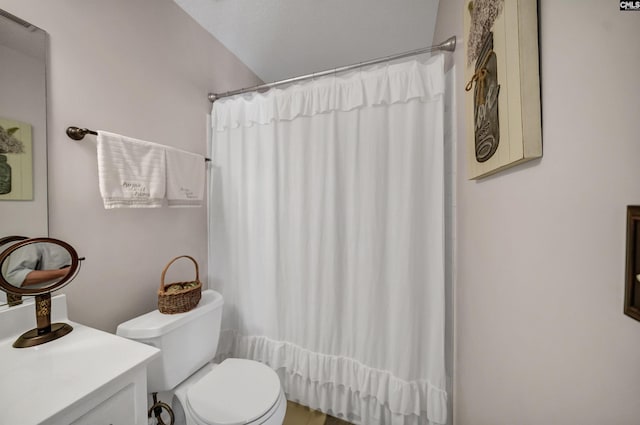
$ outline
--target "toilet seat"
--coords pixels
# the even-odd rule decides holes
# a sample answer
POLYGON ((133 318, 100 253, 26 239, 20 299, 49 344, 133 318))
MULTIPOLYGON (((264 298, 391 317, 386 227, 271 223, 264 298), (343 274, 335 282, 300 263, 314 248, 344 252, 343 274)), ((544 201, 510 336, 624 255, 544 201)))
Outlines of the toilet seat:
POLYGON ((255 361, 242 359, 226 359, 200 379, 188 389, 186 397, 187 408, 197 421, 209 425, 235 425, 258 424, 266 421, 282 402, 283 396, 279 379, 276 373, 266 365, 255 361))

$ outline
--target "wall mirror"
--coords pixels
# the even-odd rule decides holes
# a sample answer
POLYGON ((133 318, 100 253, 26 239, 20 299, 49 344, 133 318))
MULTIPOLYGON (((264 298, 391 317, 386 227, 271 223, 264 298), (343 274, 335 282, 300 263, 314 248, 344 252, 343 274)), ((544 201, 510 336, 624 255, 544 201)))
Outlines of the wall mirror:
POLYGON ((68 323, 51 323, 51 292, 60 289, 71 281, 76 275, 79 270, 80 259, 72 246, 63 241, 49 238, 24 239, 12 244, 0 254, 0 289, 9 294, 20 296, 35 296, 35 303, 37 328, 24 333, 14 344, 17 349, 41 344, 58 338, 71 332, 72 328, 68 323))
MULTIPOLYGON (((44 31, 0 8, 0 55, 2 55, 2 72, 0 72, 0 109, 0 218, 0 238, 12 235, 23 235, 29 237, 48 235, 47 166, 47 149, 46 126, 47 117, 46 94, 47 35, 44 31)), ((0 305, 5 304, 4 295, 0 301, 0 305)))

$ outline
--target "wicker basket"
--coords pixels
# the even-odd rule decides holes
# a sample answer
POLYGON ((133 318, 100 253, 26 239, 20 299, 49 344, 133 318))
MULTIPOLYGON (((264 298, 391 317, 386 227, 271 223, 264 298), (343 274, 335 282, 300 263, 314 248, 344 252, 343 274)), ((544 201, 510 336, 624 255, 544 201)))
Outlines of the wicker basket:
POLYGON ((199 271, 198 264, 195 259, 189 256, 184 255, 176 257, 169 262, 162 271, 160 287, 158 291, 158 308, 161 313, 168 314, 184 313, 196 307, 201 299, 201 293, 202 285, 199 279, 199 271), (181 258, 188 258, 194 263, 195 269, 195 281, 176 282, 166 285, 164 283, 166 273, 171 264, 181 258), (184 289, 181 286, 195 282, 197 285, 184 289))

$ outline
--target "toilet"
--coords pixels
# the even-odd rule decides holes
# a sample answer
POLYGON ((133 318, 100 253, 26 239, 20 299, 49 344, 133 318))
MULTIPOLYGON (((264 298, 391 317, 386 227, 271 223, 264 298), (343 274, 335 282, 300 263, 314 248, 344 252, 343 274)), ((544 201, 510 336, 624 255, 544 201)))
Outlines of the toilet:
POLYGON ((163 314, 156 310, 118 325, 116 335, 160 348, 161 352, 158 358, 154 359, 147 369, 147 392, 169 393, 173 409, 186 425, 282 425, 286 409, 286 399, 277 374, 269 367, 256 361, 241 359, 227 359, 216 365, 210 362, 217 350, 222 315, 223 297, 213 290, 202 291, 202 297, 197 307, 189 312, 171 315, 163 314))

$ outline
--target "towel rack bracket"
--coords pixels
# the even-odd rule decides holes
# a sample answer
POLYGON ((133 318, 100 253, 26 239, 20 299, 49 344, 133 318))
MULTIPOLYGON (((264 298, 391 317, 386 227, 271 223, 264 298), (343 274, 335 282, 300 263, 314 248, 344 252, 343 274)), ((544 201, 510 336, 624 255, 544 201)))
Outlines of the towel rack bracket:
POLYGON ((76 140, 82 140, 85 136, 87 134, 97 135, 97 132, 90 130, 86 128, 81 128, 73 126, 71 126, 66 129, 66 133, 71 139, 76 140))

